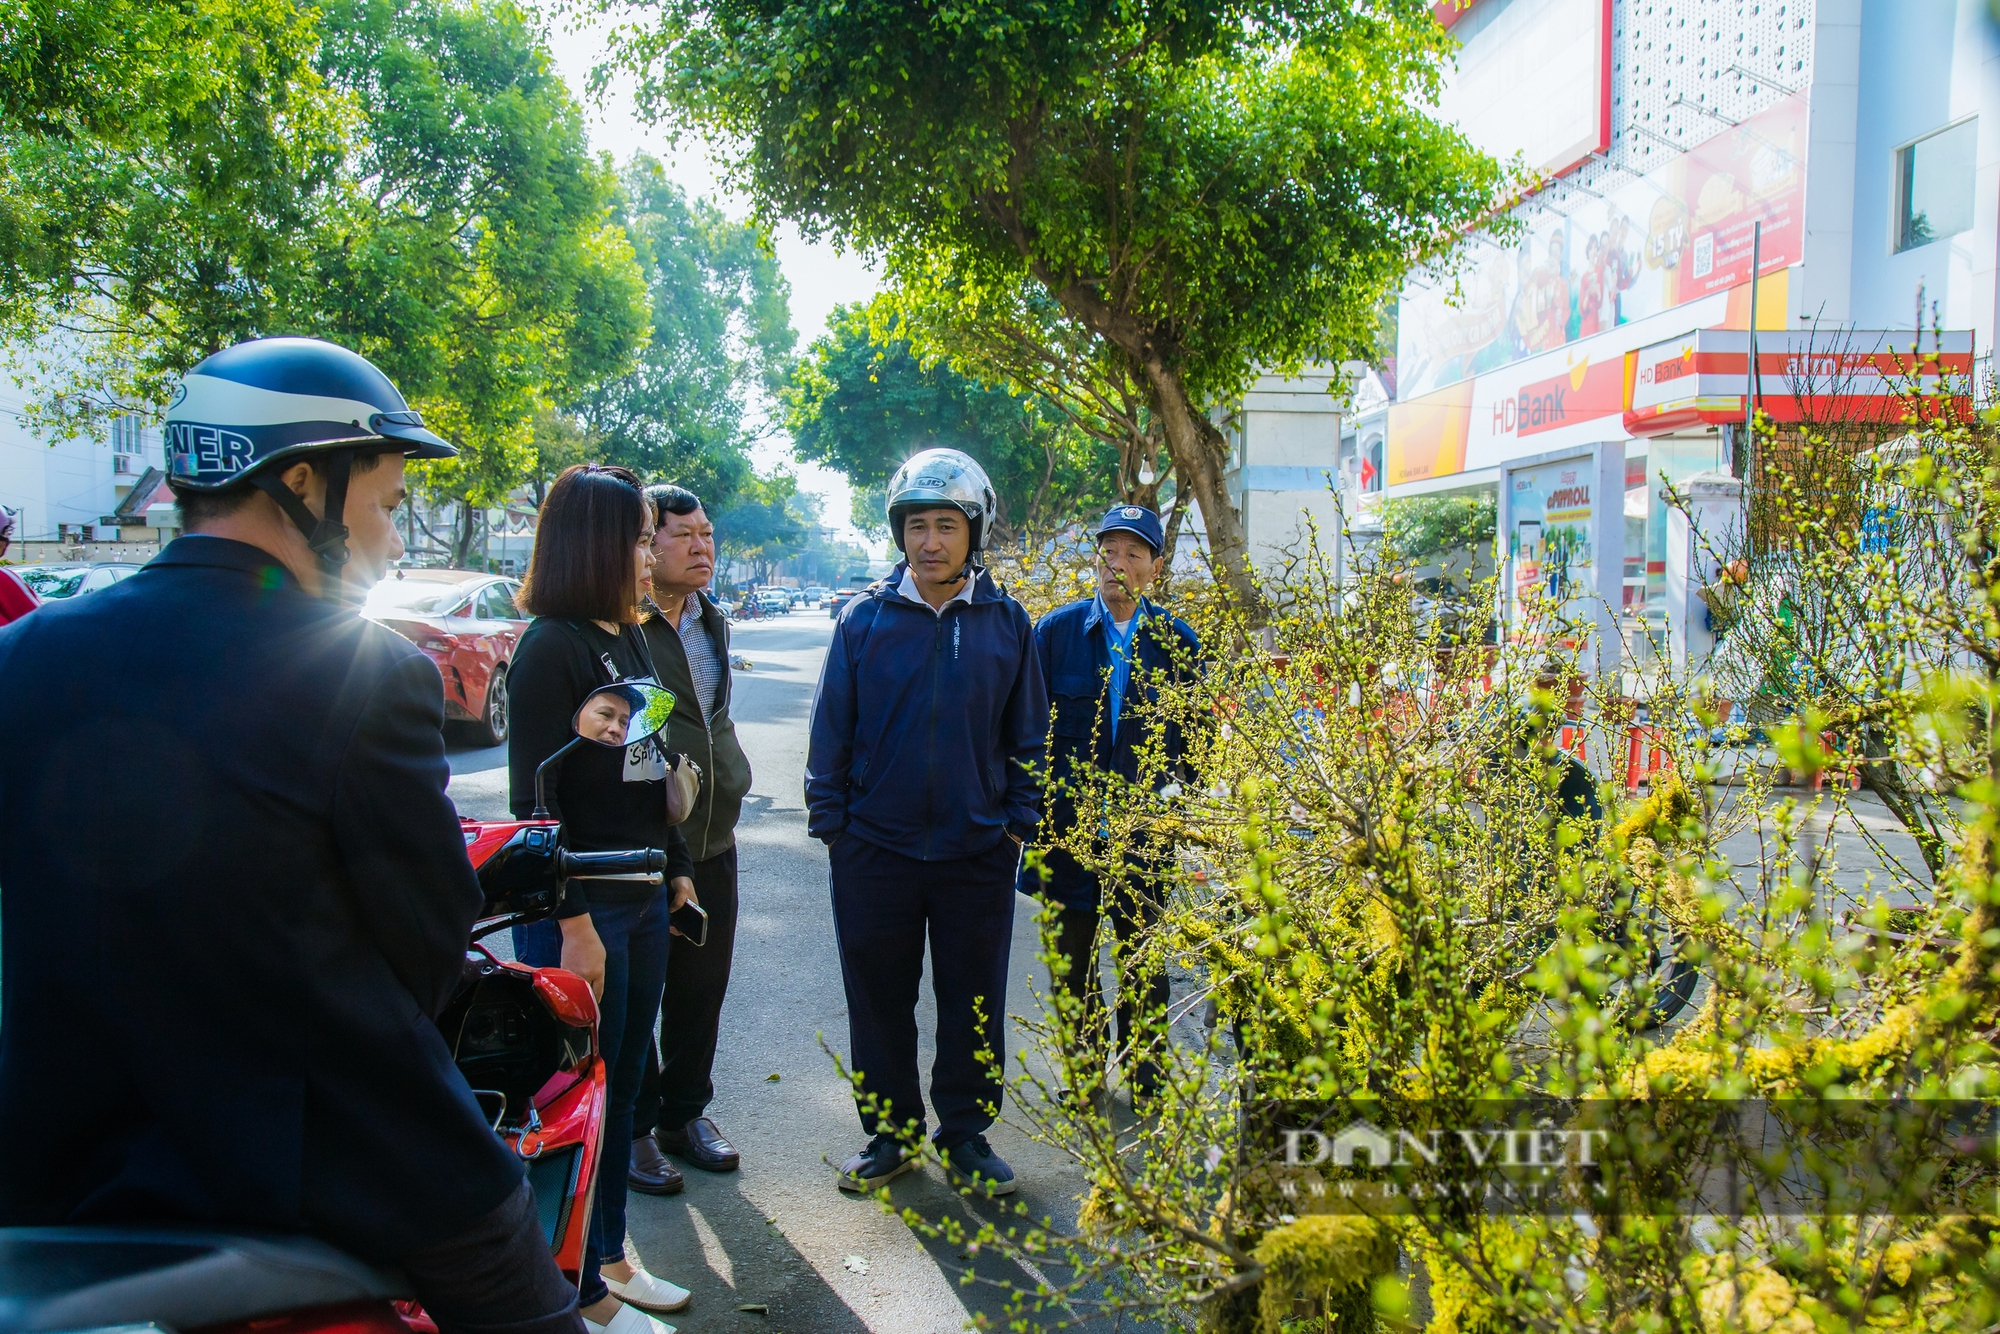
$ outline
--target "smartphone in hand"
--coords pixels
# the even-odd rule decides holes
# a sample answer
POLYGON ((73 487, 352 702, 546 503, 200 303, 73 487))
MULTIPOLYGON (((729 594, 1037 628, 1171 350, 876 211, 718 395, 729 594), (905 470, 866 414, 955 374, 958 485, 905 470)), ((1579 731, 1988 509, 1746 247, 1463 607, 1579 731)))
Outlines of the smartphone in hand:
POLYGON ((672 912, 670 918, 670 925, 679 935, 698 947, 705 944, 708 926, 708 916, 699 903, 691 900, 672 912))

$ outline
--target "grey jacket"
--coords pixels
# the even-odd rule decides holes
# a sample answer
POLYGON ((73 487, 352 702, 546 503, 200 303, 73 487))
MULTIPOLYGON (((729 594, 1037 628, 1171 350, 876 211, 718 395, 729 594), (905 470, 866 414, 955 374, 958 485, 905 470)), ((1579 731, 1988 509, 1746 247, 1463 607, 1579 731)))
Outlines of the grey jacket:
POLYGON ((751 766, 738 741, 729 711, 734 678, 729 663, 729 628, 726 618, 706 595, 699 593, 702 620, 721 658, 720 697, 712 720, 705 719, 695 692, 687 657, 676 628, 657 612, 649 615, 641 627, 661 683, 675 693, 676 703, 669 724, 668 749, 690 755, 701 768, 703 778, 694 809, 680 829, 696 862, 720 855, 734 846, 734 830, 752 781, 751 766))

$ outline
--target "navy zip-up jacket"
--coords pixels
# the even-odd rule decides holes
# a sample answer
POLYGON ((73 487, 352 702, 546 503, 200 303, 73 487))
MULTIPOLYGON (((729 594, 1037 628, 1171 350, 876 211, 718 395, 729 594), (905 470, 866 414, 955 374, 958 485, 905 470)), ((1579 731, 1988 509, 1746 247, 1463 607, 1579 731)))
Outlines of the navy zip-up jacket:
MULTIPOLYGON (((1197 671, 1200 646, 1195 632, 1188 624, 1142 596, 1132 634, 1133 665, 1125 687, 1115 737, 1107 707, 1112 664, 1104 609, 1096 598, 1071 603, 1046 614, 1034 629, 1035 648, 1052 697, 1047 828, 1052 837, 1069 833, 1080 818, 1073 796, 1061 785, 1080 768, 1094 768, 1133 782, 1139 781, 1139 751, 1156 729, 1169 773, 1149 776, 1161 783, 1186 780, 1185 743, 1179 724, 1148 718, 1146 709, 1157 702, 1161 684, 1185 685, 1197 671)), ((1023 868, 1019 885, 1023 892, 1043 894, 1068 907, 1097 911, 1101 906, 1100 878, 1061 848, 1045 850, 1046 882, 1023 868)))
POLYGON ((1039 767, 1045 748, 1049 705, 1026 611, 981 570, 969 601, 947 603, 940 613, 899 594, 905 564, 896 569, 842 609, 814 699, 805 781, 809 833, 830 844, 845 830, 889 850, 924 861, 956 860, 986 853, 1007 833, 1028 839, 1039 821, 1039 767))

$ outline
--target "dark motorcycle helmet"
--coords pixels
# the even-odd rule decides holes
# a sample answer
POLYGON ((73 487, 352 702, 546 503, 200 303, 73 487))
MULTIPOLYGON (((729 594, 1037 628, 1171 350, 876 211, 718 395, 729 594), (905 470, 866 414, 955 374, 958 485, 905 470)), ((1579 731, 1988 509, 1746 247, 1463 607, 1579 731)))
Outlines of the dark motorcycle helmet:
POLYGON ((186 374, 169 404, 164 430, 169 484, 177 491, 214 492, 246 481, 269 494, 304 535, 324 571, 336 578, 348 559, 343 511, 354 454, 393 451, 418 459, 454 458, 456 449, 427 428, 387 377, 364 357, 348 349, 312 338, 279 337, 247 341, 207 357, 186 374), (325 515, 316 517, 278 478, 285 464, 322 454, 328 458, 325 515))

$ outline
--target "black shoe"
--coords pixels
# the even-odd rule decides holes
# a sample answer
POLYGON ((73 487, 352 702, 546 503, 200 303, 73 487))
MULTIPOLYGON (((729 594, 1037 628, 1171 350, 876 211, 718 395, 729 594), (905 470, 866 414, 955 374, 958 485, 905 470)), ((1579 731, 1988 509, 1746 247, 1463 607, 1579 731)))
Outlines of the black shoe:
POLYGON ((661 1152, 653 1136, 649 1134, 636 1137, 631 1143, 631 1160, 628 1172, 628 1185, 630 1189, 653 1195, 671 1195, 681 1193, 685 1183, 682 1174, 661 1152))
POLYGON ((1015 1175, 1010 1166, 994 1152, 984 1135, 975 1135, 952 1146, 937 1146, 947 1176, 954 1185, 988 1197, 1014 1193, 1017 1188, 1015 1175))
POLYGON ((893 1136, 877 1135, 858 1153, 847 1161, 839 1170, 837 1181, 839 1188, 846 1191, 866 1192, 878 1189, 899 1175, 919 1167, 922 1161, 920 1155, 907 1152, 893 1136))
POLYGON ((711 1120, 704 1116, 690 1121, 679 1131, 657 1130, 654 1136, 660 1148, 679 1157, 692 1166, 711 1172, 725 1172, 737 1170, 740 1160, 739 1152, 724 1138, 711 1120))
POLYGON ((1057 1090, 1057 1097, 1073 1114, 1102 1113, 1111 1107, 1110 1092, 1100 1080, 1083 1089, 1067 1087, 1057 1090))

